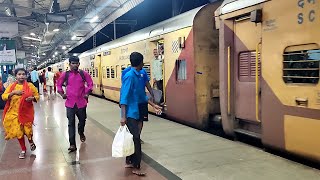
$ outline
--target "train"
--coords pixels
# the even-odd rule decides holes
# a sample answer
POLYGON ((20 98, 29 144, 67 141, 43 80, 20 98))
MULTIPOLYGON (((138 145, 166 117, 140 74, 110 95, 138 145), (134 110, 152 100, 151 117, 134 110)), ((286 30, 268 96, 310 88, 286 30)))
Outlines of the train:
MULTIPOLYGON (((263 146, 295 154, 304 158, 319 162, 320 158, 320 144, 318 140, 320 136, 320 87, 319 83, 320 55, 320 38, 317 27, 320 27, 320 20, 317 13, 320 12, 320 2, 316 1, 268 0, 225 0, 205 5, 97 47, 80 54, 80 68, 88 72, 94 80, 94 87, 93 94, 118 102, 120 94, 121 82, 121 71, 130 65, 129 56, 131 52, 136 51, 144 55, 144 67, 150 77, 151 73, 154 49, 160 50, 163 63, 163 92, 166 108, 165 115, 170 119, 200 129, 206 129, 210 126, 212 121, 221 123, 224 133, 235 138, 239 133, 261 139, 263 146)), ((64 64, 65 69, 68 65, 67 61, 60 64, 64 64)), ((153 85, 153 76, 149 82, 153 85)), ((153 112, 151 107, 148 111, 153 112)))

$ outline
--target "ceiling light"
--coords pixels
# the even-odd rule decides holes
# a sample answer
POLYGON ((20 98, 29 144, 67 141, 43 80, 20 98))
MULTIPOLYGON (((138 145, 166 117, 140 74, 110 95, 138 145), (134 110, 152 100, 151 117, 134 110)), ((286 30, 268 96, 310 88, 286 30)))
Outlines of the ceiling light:
POLYGON ((68 47, 65 46, 63 46, 62 49, 64 50, 68 47))
POLYGON ((57 32, 61 29, 55 29, 52 31, 57 32))
POLYGON ((53 59, 55 56, 56 55, 52 55, 53 59))
POLYGON ((35 36, 35 33, 30 33, 31 36, 35 36))
POLYGON ((75 54, 74 52, 73 56, 77 56, 76 52, 75 54))
POLYGON ((47 54, 45 53, 41 54, 44 56, 47 54))
POLYGON ((72 39, 73 40, 75 40, 77 36, 76 35, 72 36, 71 40, 72 39))
POLYGON ((97 16, 93 17, 90 21, 90 23, 92 23, 98 20, 99 16, 97 16))
POLYGON ((59 54, 57 53, 59 52, 55 52, 55 55, 59 54))
POLYGON ((33 40, 37 41, 41 41, 41 39, 29 37, 22 37, 25 39, 33 40))

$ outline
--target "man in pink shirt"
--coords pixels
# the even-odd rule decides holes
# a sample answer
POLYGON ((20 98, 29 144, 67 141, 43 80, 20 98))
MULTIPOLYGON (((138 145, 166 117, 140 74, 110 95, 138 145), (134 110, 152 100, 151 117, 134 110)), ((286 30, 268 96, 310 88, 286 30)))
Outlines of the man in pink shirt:
POLYGON ((62 73, 57 83, 58 93, 66 100, 65 104, 67 112, 69 140, 70 146, 68 150, 72 152, 77 150, 75 138, 75 115, 77 116, 79 121, 78 126, 78 134, 79 132, 81 142, 84 142, 86 139, 84 132, 85 122, 87 117, 86 110, 89 95, 92 91, 93 83, 92 79, 88 73, 84 71, 78 69, 80 64, 79 62, 79 58, 75 56, 71 56, 69 60, 70 71, 62 73), (66 87, 66 94, 62 87, 64 83, 66 87))

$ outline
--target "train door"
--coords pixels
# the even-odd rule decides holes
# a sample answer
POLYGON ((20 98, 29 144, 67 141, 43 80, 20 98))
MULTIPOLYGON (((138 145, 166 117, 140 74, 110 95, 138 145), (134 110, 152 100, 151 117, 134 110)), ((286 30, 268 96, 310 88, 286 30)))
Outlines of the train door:
POLYGON ((102 95, 102 80, 101 63, 101 55, 99 54, 95 56, 94 60, 93 69, 94 67, 93 71, 94 83, 95 87, 94 88, 95 92, 94 93, 98 95, 102 95))
MULTIPOLYGON (((153 85, 158 89, 162 91, 162 98, 160 95, 160 104, 163 105, 165 104, 166 91, 165 90, 166 79, 165 74, 165 63, 164 44, 164 39, 159 39, 155 41, 153 41, 153 50, 152 59, 150 62, 150 65, 147 65, 146 65, 145 69, 150 69, 150 66, 151 64, 150 77, 150 79, 154 80, 155 78, 156 80, 157 81, 153 81, 153 85)), ((155 93, 155 98, 157 98, 156 95, 155 93)))
POLYGON ((235 50, 234 57, 234 70, 235 104, 235 117, 238 119, 247 121, 252 122, 259 122, 260 112, 260 91, 259 87, 260 81, 260 59, 259 44, 261 40, 261 24, 259 23, 257 24, 250 21, 250 16, 246 17, 242 17, 235 20, 234 25, 234 46, 235 50))

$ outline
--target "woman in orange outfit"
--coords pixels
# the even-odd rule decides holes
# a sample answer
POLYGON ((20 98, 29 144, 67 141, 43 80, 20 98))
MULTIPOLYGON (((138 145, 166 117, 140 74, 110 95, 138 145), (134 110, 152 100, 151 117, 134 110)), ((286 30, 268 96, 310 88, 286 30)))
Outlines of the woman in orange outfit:
POLYGON ((3 113, 3 126, 5 130, 5 139, 7 140, 17 138, 20 144, 22 150, 19 156, 20 159, 25 159, 26 149, 24 137, 26 135, 29 141, 31 150, 34 151, 36 148, 32 138, 33 132, 32 127, 34 119, 34 111, 33 102, 37 102, 39 100, 39 96, 38 92, 36 88, 33 84, 26 81, 26 69, 20 68, 15 70, 16 80, 17 81, 10 85, 8 87, 2 95, 2 100, 7 101, 3 113))

